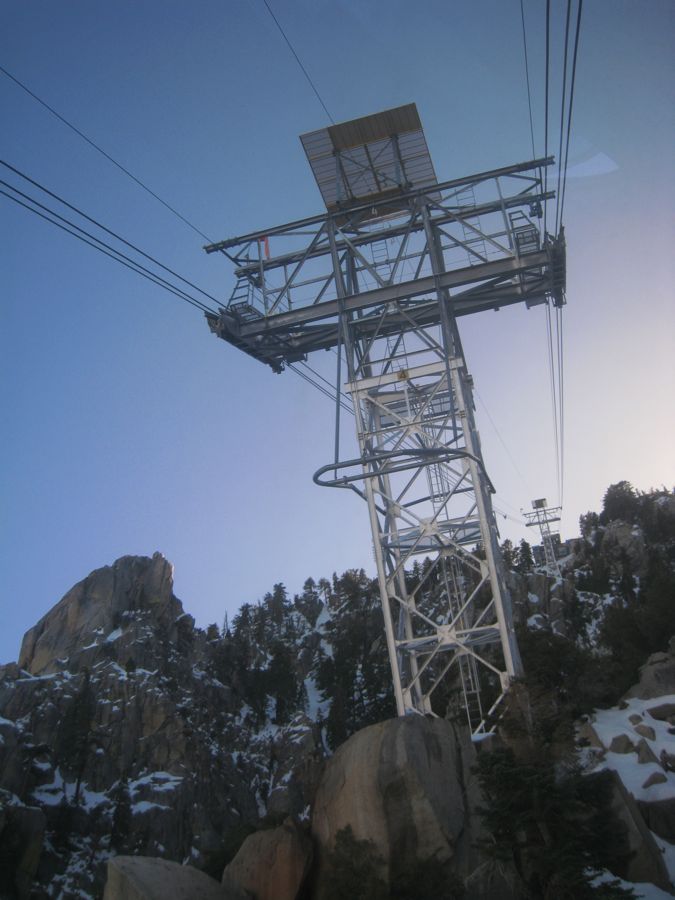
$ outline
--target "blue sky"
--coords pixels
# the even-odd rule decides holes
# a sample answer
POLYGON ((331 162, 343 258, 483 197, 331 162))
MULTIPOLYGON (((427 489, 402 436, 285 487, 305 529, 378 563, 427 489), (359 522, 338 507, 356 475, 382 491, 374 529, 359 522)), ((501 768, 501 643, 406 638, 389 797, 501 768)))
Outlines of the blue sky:
MULTIPOLYGON (((0 662, 16 658, 22 635, 72 584, 121 555, 163 552, 175 565, 176 591, 202 626, 259 598, 278 580, 299 591, 303 580, 358 566, 374 571, 366 511, 355 497, 314 487, 310 475, 332 456, 332 410, 329 402, 290 372, 278 376, 211 335, 200 313, 1 197, 2 252, 0 409, 3 421, 0 662)), ((297 135, 327 124, 325 114, 261 1, 56 3, 27 1, 0 7, 0 63, 215 240, 320 212, 322 205, 297 135)), ((565 311, 565 478, 563 536, 575 536, 579 514, 599 506, 606 486, 624 477, 643 490, 675 481, 673 415, 675 336, 673 283, 675 7, 670 0, 585 0, 565 210, 568 245, 568 305, 565 311)), ((518 0, 447 2, 269 0, 336 122, 413 101, 417 103, 438 177, 446 179, 530 159, 531 151, 518 0)), ((0 156, 224 301, 234 285, 227 259, 203 254, 204 241, 0 73, 0 156)), ((513 518, 537 495, 557 501, 543 309, 510 309, 461 322, 467 360, 478 391, 478 420, 487 468, 497 488, 497 506, 513 518)), ((544 2, 525 1, 538 155, 543 149, 544 2)), ((554 2, 552 115, 559 116, 563 3, 554 2)), ((518 541, 526 529, 500 516, 502 534, 518 541)))

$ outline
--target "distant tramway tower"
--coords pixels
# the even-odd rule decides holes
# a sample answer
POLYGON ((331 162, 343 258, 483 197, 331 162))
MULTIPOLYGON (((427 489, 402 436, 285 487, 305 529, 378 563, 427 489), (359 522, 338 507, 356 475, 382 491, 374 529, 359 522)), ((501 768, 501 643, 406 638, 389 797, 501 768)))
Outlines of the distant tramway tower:
POLYGON ((237 283, 227 307, 206 316, 212 332, 278 372, 318 350, 336 350, 336 390, 348 393, 355 416, 357 448, 350 459, 336 458, 314 473, 317 484, 352 490, 367 503, 398 714, 445 714, 451 688, 458 695, 474 732, 490 730, 493 711, 522 667, 512 625, 511 603, 504 579, 491 500, 493 489, 484 464, 475 422, 472 387, 457 327, 459 317, 514 304, 564 304, 565 254, 564 239, 539 234, 542 205, 554 194, 543 191, 542 174, 553 158, 540 159, 444 182, 437 180, 414 103, 302 135, 301 140, 326 206, 326 213, 209 245, 206 252, 223 252, 234 263, 237 283))
POLYGON ((561 507, 548 507, 545 497, 532 501, 533 512, 525 513, 528 527, 538 527, 541 536, 545 570, 553 577, 561 577, 556 551, 556 544, 559 544, 559 533, 557 528, 551 526, 560 521, 561 507))

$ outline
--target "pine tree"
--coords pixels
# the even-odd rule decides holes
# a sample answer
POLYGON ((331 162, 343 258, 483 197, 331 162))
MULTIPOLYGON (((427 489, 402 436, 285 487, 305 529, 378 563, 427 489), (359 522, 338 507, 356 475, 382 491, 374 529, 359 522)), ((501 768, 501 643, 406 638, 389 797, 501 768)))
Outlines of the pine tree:
POLYGON ((324 632, 332 646, 332 656, 323 657, 317 668, 316 682, 325 699, 331 701, 327 722, 327 736, 330 746, 335 748, 358 729, 392 715, 394 708, 390 673, 386 653, 382 645, 383 619, 376 582, 366 576, 363 570, 351 570, 333 579, 333 615, 324 632))
POLYGON ((639 595, 624 590, 605 610, 599 631, 601 645, 609 651, 615 675, 617 697, 635 683, 639 669, 649 655, 655 652, 665 650, 673 630, 673 604, 675 600, 675 575, 666 549, 657 547, 650 550, 647 561, 647 571, 641 580, 639 595))
POLYGON ((484 842, 484 850, 502 861, 513 863, 533 896, 558 900, 591 900, 595 898, 627 898, 635 896, 631 889, 624 889, 615 884, 594 885, 593 880, 604 868, 627 856, 627 850, 620 824, 613 819, 610 809, 611 784, 604 779, 584 779, 577 769, 571 768, 561 774, 551 760, 538 759, 530 761, 518 760, 511 749, 504 748, 479 755, 477 771, 485 802, 481 815, 492 840, 484 842))
POLYGON ((387 900, 388 892, 380 873, 383 867, 383 861, 376 852, 374 844, 370 841, 356 839, 350 825, 338 831, 333 850, 328 852, 323 895, 327 900, 387 900))
POLYGON ((391 900, 462 900, 466 897, 466 893, 463 882, 456 873, 452 871, 450 864, 440 862, 434 858, 424 860, 418 860, 417 863, 392 876, 391 890, 390 895, 391 900))
POLYGON ((110 847, 119 853, 124 853, 130 851, 129 840, 132 821, 131 801, 126 772, 120 780, 112 794, 112 798, 115 804, 111 828, 110 847))
POLYGON ((637 495, 630 482, 624 480, 610 486, 605 493, 603 500, 603 509, 599 519, 603 525, 615 520, 619 520, 630 523, 636 520, 639 510, 639 503, 637 495))
POLYGON ((582 514, 579 519, 579 525, 580 533, 585 540, 589 540, 594 529, 598 527, 599 523, 599 518, 597 513, 590 511, 585 514, 582 514))
POLYGON ((305 618, 312 628, 314 627, 323 606, 316 583, 311 577, 304 582, 302 595, 298 596, 296 595, 294 599, 294 604, 296 608, 305 618))
POLYGON ((624 601, 629 604, 634 603, 636 599, 634 584, 634 579, 632 566, 626 550, 622 548, 620 554, 619 562, 621 574, 619 582, 619 592, 624 601))
POLYGON ((523 575, 533 570, 534 561, 530 544, 525 539, 521 539, 517 553, 516 570, 523 575))
POLYGON ((272 647, 272 657, 267 674, 268 694, 274 698, 275 704, 275 724, 283 724, 289 721, 295 710, 298 693, 298 687, 290 649, 278 640, 272 647))
POLYGON ((82 680, 79 690, 68 707, 59 725, 56 740, 56 756, 64 770, 75 776, 76 786, 73 798, 73 804, 78 805, 82 779, 89 754, 90 734, 90 726, 95 710, 96 702, 91 684, 90 671, 85 668, 82 675, 82 680))
POLYGON ((516 552, 511 541, 507 538, 501 545, 501 550, 503 562, 506 569, 512 570, 515 568, 516 558, 516 552))
POLYGON ((576 760, 574 741, 574 722, 581 714, 607 701, 615 688, 613 671, 608 670, 604 659, 567 638, 552 632, 520 630, 518 638, 527 677, 509 693, 508 705, 499 727, 505 746, 479 755, 477 773, 484 799, 481 815, 490 839, 483 844, 486 852, 516 868, 531 896, 551 900, 588 900, 633 897, 632 891, 624 891, 616 884, 593 885, 594 878, 604 869, 621 870, 628 856, 624 830, 611 811, 611 784, 608 779, 584 776, 576 760))
POLYGON ((288 599, 285 586, 281 583, 274 584, 272 593, 266 595, 265 601, 269 609, 270 617, 273 624, 278 627, 282 625, 286 616, 290 610, 291 605, 288 599))

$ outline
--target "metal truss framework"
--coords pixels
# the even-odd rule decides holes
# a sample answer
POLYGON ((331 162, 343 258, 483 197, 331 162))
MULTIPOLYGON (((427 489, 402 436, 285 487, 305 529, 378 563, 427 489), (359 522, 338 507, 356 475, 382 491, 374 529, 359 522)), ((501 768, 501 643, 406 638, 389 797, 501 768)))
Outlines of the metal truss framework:
POLYGON ((554 539, 558 534, 558 530, 550 527, 552 523, 560 521, 561 507, 548 507, 545 497, 532 501, 533 512, 525 513, 525 518, 529 520, 526 524, 530 527, 536 526, 540 529, 546 571, 553 577, 561 577, 560 569, 557 558, 554 539))
POLYGON ((439 686, 457 685, 473 732, 490 730, 490 714, 522 667, 512 628, 510 600, 503 577, 491 497, 492 487, 484 467, 474 416, 472 388, 457 327, 457 317, 514 304, 564 304, 565 240, 540 235, 538 220, 545 199, 541 172, 553 160, 548 157, 411 191, 402 186, 395 197, 333 209, 328 213, 207 246, 207 252, 222 251, 234 262, 238 281, 227 308, 207 317, 212 332, 277 371, 319 349, 336 349, 336 387, 339 395, 345 381, 355 414, 359 455, 347 460, 335 459, 314 474, 318 484, 352 489, 367 501, 398 714, 446 712, 431 705, 439 686), (481 706, 481 686, 490 685, 489 711, 481 706), (406 576, 415 562, 420 562, 418 583, 406 576))

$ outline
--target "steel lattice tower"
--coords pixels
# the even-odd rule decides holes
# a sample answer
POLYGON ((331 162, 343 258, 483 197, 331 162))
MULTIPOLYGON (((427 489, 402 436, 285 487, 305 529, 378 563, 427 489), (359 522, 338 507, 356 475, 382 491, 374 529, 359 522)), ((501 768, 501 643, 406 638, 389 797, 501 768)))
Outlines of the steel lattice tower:
POLYGON ((563 239, 541 238, 538 223, 543 203, 554 195, 543 191, 542 172, 553 158, 541 159, 441 183, 437 182, 415 105, 409 105, 313 132, 300 137, 327 207, 327 213, 210 245, 206 252, 224 252, 236 266, 237 284, 227 307, 207 317, 212 332, 277 371, 319 349, 337 350, 336 387, 351 396, 359 453, 346 461, 337 457, 314 474, 317 484, 351 489, 367 502, 398 714, 446 712, 432 707, 432 698, 441 686, 456 685, 474 732, 490 728, 490 714, 521 669, 491 503, 492 487, 483 462, 475 421, 472 388, 457 327, 458 317, 513 304, 564 303, 565 252, 563 239), (417 579, 409 578, 416 561, 417 579))
POLYGON ((562 577, 555 550, 554 537, 558 536, 558 529, 551 529, 551 524, 560 521, 561 507, 548 507, 545 497, 532 501, 533 512, 523 514, 528 521, 526 526, 530 527, 537 526, 540 532, 544 554, 545 569, 552 577, 562 577))

